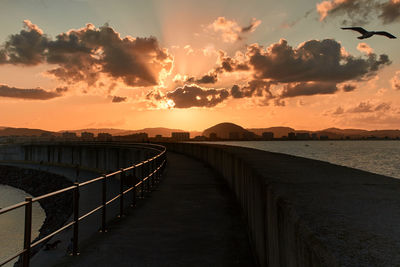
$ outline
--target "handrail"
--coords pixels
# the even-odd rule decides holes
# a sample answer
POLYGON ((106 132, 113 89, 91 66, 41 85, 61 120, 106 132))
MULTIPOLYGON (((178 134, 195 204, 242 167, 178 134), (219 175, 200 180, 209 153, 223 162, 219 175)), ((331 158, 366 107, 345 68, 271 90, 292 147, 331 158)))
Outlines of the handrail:
MULTIPOLYGON (((28 267, 30 262, 30 253, 31 249, 48 240, 55 235, 71 227, 74 227, 73 236, 73 255, 78 255, 78 230, 79 222, 98 211, 102 210, 102 229, 105 230, 106 228, 105 214, 107 205, 120 198, 120 216, 122 216, 124 206, 123 197, 131 191, 133 192, 132 206, 135 206, 136 200, 136 190, 140 187, 143 196, 145 181, 147 186, 147 191, 153 185, 160 180, 163 171, 166 165, 166 149, 164 146, 152 144, 152 146, 125 144, 121 148, 131 147, 155 150, 158 154, 141 162, 101 176, 92 179, 81 183, 76 183, 71 186, 33 198, 30 198, 23 202, 7 207, 0 209, 0 215, 7 213, 18 208, 25 207, 25 230, 24 243, 26 247, 21 251, 11 256, 4 261, 0 263, 0 267, 8 263, 12 260, 22 255, 22 266, 28 267), (31 228, 32 204, 34 202, 49 198, 69 191, 73 191, 74 205, 73 213, 75 218, 70 222, 51 233, 32 243, 30 239, 31 228), (79 216, 79 192, 80 188, 96 182, 102 182, 103 186, 102 194, 104 202, 99 206, 91 210, 83 215, 79 216), (106 179, 121 174, 120 184, 121 192, 110 199, 106 202, 106 179), (124 190, 124 181, 125 173, 129 171, 134 173, 132 177, 139 178, 140 181, 130 186, 128 189, 124 190), (144 175, 144 177, 138 177, 136 173, 136 169, 140 169, 140 175, 144 175), (148 164, 153 162, 156 164, 148 164)), ((112 144, 114 148, 116 145, 112 144)), ((94 143, 97 145, 100 143, 94 143)))

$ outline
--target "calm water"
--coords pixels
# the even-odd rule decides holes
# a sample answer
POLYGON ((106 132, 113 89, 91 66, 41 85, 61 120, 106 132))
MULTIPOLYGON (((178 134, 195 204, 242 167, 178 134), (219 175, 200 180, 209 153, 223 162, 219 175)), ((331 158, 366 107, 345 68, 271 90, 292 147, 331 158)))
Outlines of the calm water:
MULTIPOLYGON (((23 246, 24 224, 24 208, 20 208, 0 216, 0 262, 1 262, 9 257, 22 250, 23 246)), ((4 185, 0 185, 0 208, 3 208, 24 201, 25 197, 31 196, 25 192, 25 191, 4 185)), ((32 241, 39 235, 39 230, 45 219, 45 212, 37 201, 33 204, 32 219, 32 241)), ((16 260, 4 266, 13 266, 13 264, 16 260)))
POLYGON ((229 141, 227 142, 207 142, 210 143, 223 144, 253 148, 267 151, 283 153, 298 156, 325 161, 336 164, 350 167, 397 178, 400 178, 400 141, 239 141, 229 141))

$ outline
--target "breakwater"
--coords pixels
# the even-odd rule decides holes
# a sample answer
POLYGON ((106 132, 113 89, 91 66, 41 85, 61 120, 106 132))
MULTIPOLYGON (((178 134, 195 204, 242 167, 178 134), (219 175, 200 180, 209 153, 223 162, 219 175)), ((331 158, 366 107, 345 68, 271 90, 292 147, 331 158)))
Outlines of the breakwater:
POLYGON ((400 181, 392 178, 325 162, 247 148, 217 145, 188 143, 165 143, 166 149, 194 157, 207 163, 221 174, 236 196, 247 220, 252 245, 261 266, 400 266, 400 257, 397 252, 400 248, 400 231, 396 225, 400 219, 400 181))
MULTIPOLYGON (((4 166, 0 165, 0 184, 8 185, 23 190, 33 196, 38 196, 46 194, 72 185, 72 182, 67 180, 65 177, 58 175, 37 170, 27 169, 11 166, 4 166)), ((60 228, 65 223, 72 213, 72 193, 68 192, 67 193, 54 196, 50 199, 41 199, 39 202, 46 214, 45 220, 39 231, 39 236, 34 240, 38 240, 60 228)), ((31 252, 34 254, 39 248, 31 252)))
POLYGON ((84 142, 51 142, 49 143, 13 144, 0 146, 0 162, 19 162, 68 167, 75 167, 79 166, 80 169, 103 173, 120 169, 131 165, 152 157, 157 154, 157 150, 152 151, 150 145, 116 143, 84 142))

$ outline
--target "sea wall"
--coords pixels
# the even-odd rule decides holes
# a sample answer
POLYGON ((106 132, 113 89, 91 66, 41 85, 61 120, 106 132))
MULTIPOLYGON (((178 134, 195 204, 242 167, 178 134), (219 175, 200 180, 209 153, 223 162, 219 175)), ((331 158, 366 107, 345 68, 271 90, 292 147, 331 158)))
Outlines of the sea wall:
POLYGON ((115 171, 121 168, 130 166, 158 154, 157 150, 152 150, 152 145, 128 144, 96 143, 73 142, 67 143, 55 143, 12 144, 8 145, 0 145, 0 162, 22 162, 49 165, 57 165, 69 167, 74 167, 78 166, 82 169, 101 172, 115 171))
POLYGON ((400 258, 398 252, 400 248, 400 230, 397 226, 400 219, 400 182, 396 179, 315 160, 246 148, 218 145, 191 143, 166 143, 167 149, 194 157, 205 162, 221 174, 237 197, 248 225, 251 242, 261 266, 400 266, 400 258))
MULTIPOLYGON (((0 165, 0 184, 8 185, 23 190, 33 196, 37 197, 72 185, 72 182, 62 176, 37 170, 27 169, 11 166, 4 166, 0 165)), ((51 197, 53 198, 39 200, 40 205, 44 210, 46 214, 45 220, 39 231, 39 236, 35 239, 37 240, 46 236, 61 227, 67 220, 72 213, 72 192, 68 192, 51 197)), ((33 253, 35 253, 38 249, 36 247, 33 253)))

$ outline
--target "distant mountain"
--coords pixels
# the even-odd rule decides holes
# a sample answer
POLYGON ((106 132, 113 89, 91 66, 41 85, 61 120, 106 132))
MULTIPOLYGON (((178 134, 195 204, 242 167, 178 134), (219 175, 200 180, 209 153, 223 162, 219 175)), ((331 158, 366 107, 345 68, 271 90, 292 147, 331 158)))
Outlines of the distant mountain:
POLYGON ((43 134, 50 134, 57 135, 57 133, 49 131, 47 131, 39 129, 19 128, 5 127, 1 127, 0 130, 0 136, 39 136, 43 134))
POLYGON ((288 136, 288 133, 291 132, 296 132, 296 130, 292 128, 288 127, 271 127, 267 128, 249 128, 246 130, 253 132, 261 137, 263 132, 273 132, 275 138, 280 138, 283 136, 288 136))
MULTIPOLYGON (((171 129, 162 127, 159 127, 155 128, 147 128, 136 130, 117 129, 111 128, 93 128, 74 130, 68 130, 68 132, 74 132, 78 134, 76 135, 81 135, 82 132, 90 132, 96 135, 99 133, 108 133, 113 135, 114 136, 122 136, 145 132, 150 136, 148 137, 153 137, 157 135, 161 135, 164 137, 170 137, 173 131, 174 132, 185 132, 184 130, 178 129, 171 129)), ((197 131, 193 131, 189 134, 193 137, 202 133, 197 131)), ((62 132, 66 132, 64 129, 63 131, 59 131, 62 132)))
POLYGON ((238 133, 240 137, 244 134, 248 134, 250 132, 249 131, 238 125, 232 123, 224 122, 226 123, 221 123, 211 127, 203 131, 203 136, 209 137, 211 133, 216 133, 218 138, 229 138, 229 134, 232 133, 238 133))

